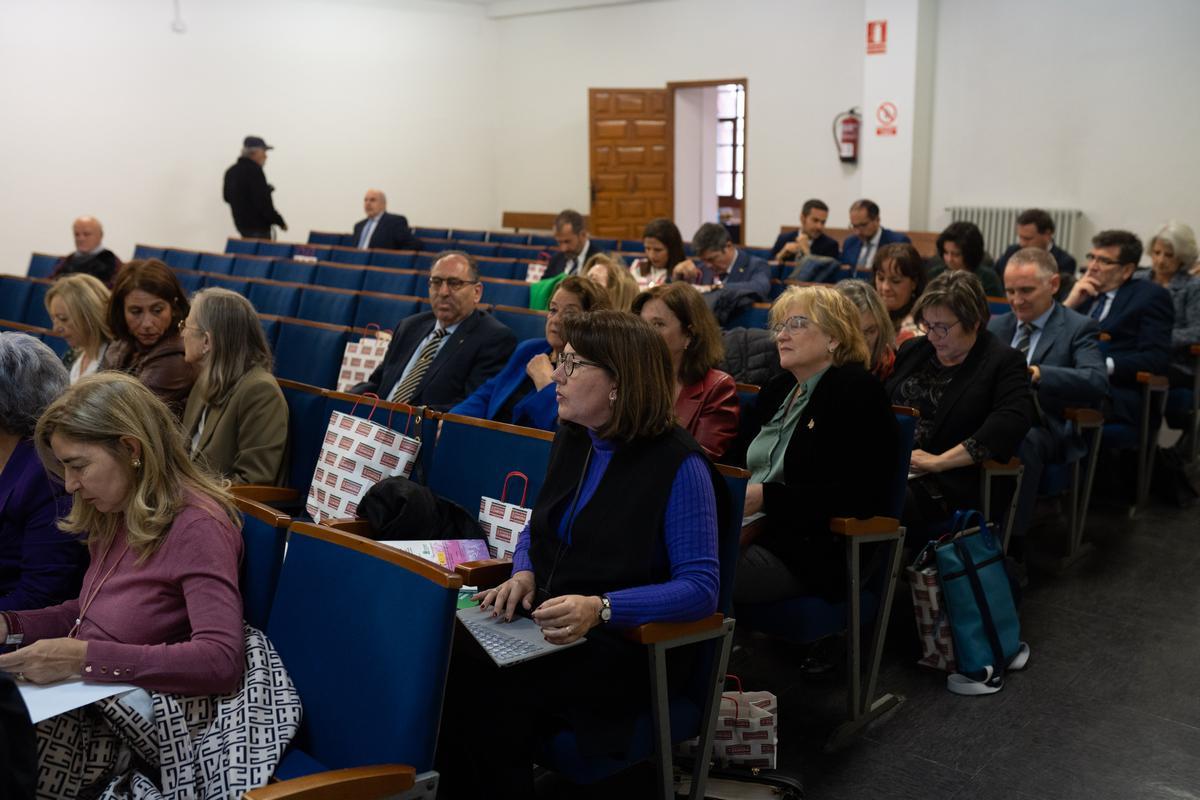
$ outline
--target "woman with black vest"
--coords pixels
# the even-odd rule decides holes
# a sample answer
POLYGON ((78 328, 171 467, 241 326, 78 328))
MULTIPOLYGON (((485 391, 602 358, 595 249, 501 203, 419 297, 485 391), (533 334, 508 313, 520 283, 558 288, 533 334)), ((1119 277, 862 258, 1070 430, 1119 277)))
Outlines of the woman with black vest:
MULTIPOLYGON (((498 671, 470 637, 458 637, 443 720, 443 786, 450 797, 533 797, 532 755, 537 739, 565 726, 574 731, 585 757, 616 753, 629 741, 634 716, 651 708, 645 650, 623 638, 621 631, 648 622, 680 622, 700 619, 716 611, 719 586, 718 540, 718 498, 726 506, 724 484, 692 437, 674 421, 673 376, 664 340, 647 324, 631 314, 606 310, 568 315, 562 322, 566 344, 554 372, 560 419, 544 484, 513 557, 513 577, 496 588, 478 594, 482 611, 510 619, 520 612, 531 614, 550 643, 567 644, 586 636, 584 645, 498 671)), ((686 678, 691 654, 685 651, 669 667, 671 674, 686 678)))

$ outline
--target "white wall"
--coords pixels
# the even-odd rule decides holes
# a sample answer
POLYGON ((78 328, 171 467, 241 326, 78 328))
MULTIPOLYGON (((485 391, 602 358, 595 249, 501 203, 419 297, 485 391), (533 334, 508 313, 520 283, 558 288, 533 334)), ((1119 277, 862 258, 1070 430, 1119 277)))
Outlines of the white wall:
POLYGON ((1152 0, 1134 5, 1120 0, 1005 0, 959 0, 941 3, 938 20, 930 221, 936 230, 949 221, 945 206, 976 204, 1082 208, 1085 217, 1074 251, 1084 253, 1095 230, 1120 226, 1145 237, 1170 217, 1200 227, 1200 105, 1196 101, 1200 54, 1194 38, 1200 27, 1200 4, 1192 0, 1152 0))
POLYGON ((0 272, 25 272, 30 251, 66 252, 71 249, 70 220, 85 212, 99 216, 106 227, 106 244, 127 259, 136 241, 219 250, 234 228, 220 192, 223 171, 236 159, 243 135, 258 134, 275 146, 265 169, 276 190, 276 205, 291 227, 285 238, 303 240, 309 229, 347 229, 361 216, 363 190, 376 185, 388 192, 390 208, 418 224, 496 225, 491 139, 496 110, 490 77, 497 60, 494 25, 479 6, 399 0, 372 2, 365 0, 182 0, 186 34, 173 34, 171 0, 6 0, 0 4, 0 170, 0 272))

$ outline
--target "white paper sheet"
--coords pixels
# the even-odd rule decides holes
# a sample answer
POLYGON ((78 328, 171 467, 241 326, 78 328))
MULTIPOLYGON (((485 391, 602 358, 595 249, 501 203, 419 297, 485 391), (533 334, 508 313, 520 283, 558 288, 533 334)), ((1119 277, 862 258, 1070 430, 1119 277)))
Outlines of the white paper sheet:
POLYGON ((22 681, 16 681, 20 694, 29 712, 32 722, 36 723, 61 713, 75 709, 112 696, 126 693, 138 688, 133 685, 101 683, 86 683, 80 678, 42 685, 37 685, 22 681))

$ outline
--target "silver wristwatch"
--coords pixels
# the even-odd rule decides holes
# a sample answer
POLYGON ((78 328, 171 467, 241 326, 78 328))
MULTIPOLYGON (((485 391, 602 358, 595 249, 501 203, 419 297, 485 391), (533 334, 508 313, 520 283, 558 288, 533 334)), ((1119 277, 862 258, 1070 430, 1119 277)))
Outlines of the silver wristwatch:
POLYGON ((611 600, 606 596, 602 596, 601 601, 602 605, 599 614, 600 621, 603 623, 608 623, 611 619, 612 615, 611 600))

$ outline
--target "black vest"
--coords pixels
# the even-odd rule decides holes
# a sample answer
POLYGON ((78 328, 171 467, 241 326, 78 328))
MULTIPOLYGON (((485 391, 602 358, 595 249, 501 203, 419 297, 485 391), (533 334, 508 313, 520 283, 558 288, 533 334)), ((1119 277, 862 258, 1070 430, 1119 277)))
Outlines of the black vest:
MULTIPOLYGON (((570 594, 597 595, 621 589, 669 581, 670 569, 663 536, 665 516, 671 489, 680 465, 690 453, 704 453, 688 433, 678 425, 661 436, 619 445, 592 498, 577 513, 570 534, 570 545, 558 537, 556 522, 567 513, 582 479, 592 440, 585 429, 565 423, 556 434, 545 481, 533 510, 530 527, 530 555, 541 598, 570 594)), ((724 483, 710 465, 720 512, 724 495, 724 483)))

